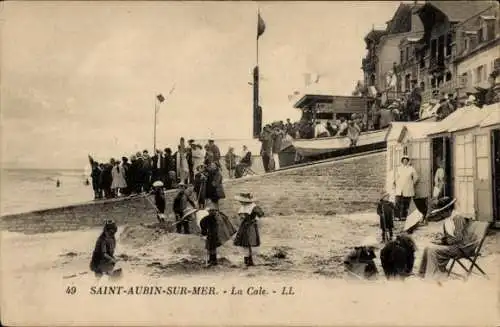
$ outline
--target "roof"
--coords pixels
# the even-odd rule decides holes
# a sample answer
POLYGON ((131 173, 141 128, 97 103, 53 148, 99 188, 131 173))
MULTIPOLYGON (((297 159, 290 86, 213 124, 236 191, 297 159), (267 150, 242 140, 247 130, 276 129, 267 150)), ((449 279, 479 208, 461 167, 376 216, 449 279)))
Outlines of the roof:
POLYGON ((426 137, 430 129, 435 126, 435 122, 392 122, 387 137, 386 142, 395 141, 400 141, 406 134, 411 139, 421 139, 426 137))
POLYGON ((384 30, 377 30, 373 29, 364 37, 365 43, 368 39, 369 40, 377 41, 384 35, 388 33, 384 30))
POLYGON ((387 24, 387 29, 386 29, 389 34, 394 34, 407 32, 411 31, 411 20, 413 5, 401 3, 391 20, 387 24))
POLYGON ((484 106, 483 109, 484 109, 490 113, 485 117, 485 119, 480 123, 480 127, 486 127, 494 125, 500 125, 500 103, 496 103, 488 106, 484 106))
POLYGON ((435 124, 435 127, 429 130, 428 135, 434 135, 444 133, 449 133, 451 129, 457 125, 462 125, 461 121, 466 118, 470 119, 472 118, 471 113, 476 112, 479 108, 472 106, 466 106, 468 107, 463 107, 456 110, 449 115, 441 121, 435 124))
POLYGON ((487 110, 474 107, 465 112, 459 121, 456 122, 456 124, 448 129, 449 133, 464 130, 475 127, 480 125, 481 121, 482 121, 491 113, 487 110))
POLYGON ((366 98, 361 97, 357 96, 339 96, 319 94, 305 94, 300 100, 295 103, 294 108, 304 109, 307 107, 314 105, 318 103, 325 103, 330 105, 330 109, 327 109, 328 112, 343 113, 365 112, 367 102, 366 98))
POLYGON ((461 22, 490 7, 494 5, 494 1, 484 1, 470 0, 468 1, 429 1, 423 6, 431 5, 433 6, 447 16, 448 20, 451 22, 461 22))
POLYGON ((417 12, 423 24, 425 32, 424 39, 429 37, 432 27, 447 20, 453 23, 459 23, 464 21, 488 8, 492 7, 495 3, 492 1, 482 1, 467 1, 427 1, 422 7, 417 10, 417 12))

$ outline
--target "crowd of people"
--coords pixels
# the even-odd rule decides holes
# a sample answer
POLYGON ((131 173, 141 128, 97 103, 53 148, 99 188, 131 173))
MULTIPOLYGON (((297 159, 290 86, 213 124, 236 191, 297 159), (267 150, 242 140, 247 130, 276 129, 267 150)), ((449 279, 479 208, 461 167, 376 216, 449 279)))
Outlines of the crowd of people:
MULTIPOLYGON (((380 219, 380 228, 382 232, 382 241, 384 245, 380 252, 380 260, 386 278, 404 278, 414 275, 423 278, 438 278, 447 277, 450 260, 474 256, 475 252, 482 239, 472 230, 475 216, 461 213, 454 206, 455 200, 445 196, 445 184, 444 173, 442 165, 436 170, 432 195, 429 205, 414 191, 419 178, 415 170, 410 164, 409 156, 403 156, 394 183, 394 192, 384 194, 377 205, 377 213, 380 219), (431 216, 435 220, 445 219, 443 226, 443 232, 434 240, 430 241, 435 244, 423 248, 423 256, 416 273, 413 272, 415 260, 416 245, 410 234, 420 225, 426 225, 431 216), (421 218, 406 225, 404 231, 394 238, 393 232, 395 219, 407 221, 409 204, 413 200, 421 218)), ((361 278, 376 278, 378 271, 374 261, 376 257, 375 250, 380 245, 374 236, 369 236, 349 253, 344 260, 344 264, 349 274, 361 278)))
MULTIPOLYGON (((220 149, 211 139, 204 147, 190 139, 186 144, 185 139, 181 137, 176 153, 169 148, 158 150, 151 156, 147 149, 132 156, 119 159, 111 158, 109 162, 98 162, 89 154, 89 159, 91 167, 91 176, 95 199, 112 198, 150 192, 155 181, 161 181, 166 189, 172 189, 177 188, 179 183, 194 185, 200 174, 207 174, 212 163, 221 171, 223 166, 220 149)), ((224 158, 224 162, 230 178, 238 178, 243 176, 252 165, 252 154, 244 144, 241 155, 236 155, 233 148, 229 148, 228 152, 224 158)))
MULTIPOLYGON (((207 252, 207 267, 218 266, 217 249, 234 236, 233 245, 243 249, 243 262, 246 267, 255 266, 253 253, 261 244, 257 220, 265 215, 263 210, 255 203, 256 199, 249 193, 242 193, 236 196, 235 200, 241 204, 237 214, 241 220, 239 226, 234 226, 230 219, 219 209, 219 200, 225 198, 222 184, 217 182, 214 193, 208 192, 209 187, 213 183, 207 182, 207 200, 198 196, 193 198, 193 188, 183 183, 173 202, 173 208, 176 218, 175 224, 178 233, 200 235, 205 237, 205 248, 207 252)), ((96 242, 89 267, 95 274, 97 278, 106 275, 112 277, 121 277, 121 268, 114 269, 118 259, 115 255, 117 226, 115 222, 106 220, 101 234, 96 242)), ((163 183, 157 180, 153 185, 155 197, 155 207, 161 224, 167 223, 164 218, 165 203, 165 194, 162 188, 163 183)), ((209 164, 209 172, 216 175, 219 170, 214 162, 209 164)))

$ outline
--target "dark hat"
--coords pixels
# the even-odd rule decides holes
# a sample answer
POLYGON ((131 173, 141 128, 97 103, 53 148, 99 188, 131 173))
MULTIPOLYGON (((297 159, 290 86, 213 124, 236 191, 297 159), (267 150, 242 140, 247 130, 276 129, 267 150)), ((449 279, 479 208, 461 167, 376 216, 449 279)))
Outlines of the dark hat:
POLYGON ((112 220, 105 220, 104 223, 104 230, 107 230, 115 232, 117 231, 117 227, 116 223, 112 220))
POLYGON ((402 163, 404 159, 408 159, 406 160, 410 161, 410 157, 408 155, 404 155, 401 157, 401 161, 402 163))
POLYGON ((214 140, 213 139, 209 139, 208 142, 214 142, 214 140))
POLYGON ((189 141, 188 139, 188 143, 193 143, 196 141, 194 139, 190 139, 189 141))

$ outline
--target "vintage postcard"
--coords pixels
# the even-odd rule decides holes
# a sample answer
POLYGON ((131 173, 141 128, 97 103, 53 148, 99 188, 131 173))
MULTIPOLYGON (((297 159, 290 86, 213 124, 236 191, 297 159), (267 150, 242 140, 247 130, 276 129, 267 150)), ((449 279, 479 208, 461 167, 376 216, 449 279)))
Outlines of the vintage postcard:
POLYGON ((0 322, 6 326, 368 326, 494 326, 499 324, 500 132, 500 10, 497 1, 335 1, 329 2, 157 1, 0 1, 1 46, 0 77, 1 144, 0 243, 0 322))

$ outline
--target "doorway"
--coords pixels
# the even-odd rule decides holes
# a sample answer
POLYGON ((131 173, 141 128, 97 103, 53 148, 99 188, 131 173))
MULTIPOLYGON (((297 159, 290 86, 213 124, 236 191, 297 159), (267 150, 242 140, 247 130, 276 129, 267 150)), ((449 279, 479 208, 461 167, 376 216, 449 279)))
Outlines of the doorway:
POLYGON ((449 137, 440 137, 432 139, 432 187, 434 187, 434 177, 439 166, 442 162, 445 173, 445 184, 443 192, 443 196, 454 197, 454 193, 453 184, 454 181, 453 176, 453 160, 451 142, 449 137))
POLYGON ((493 194, 493 205, 494 221, 498 223, 500 220, 500 159, 500 129, 492 130, 492 138, 491 142, 492 146, 492 168, 493 176, 492 180, 493 186, 492 184, 493 194))

